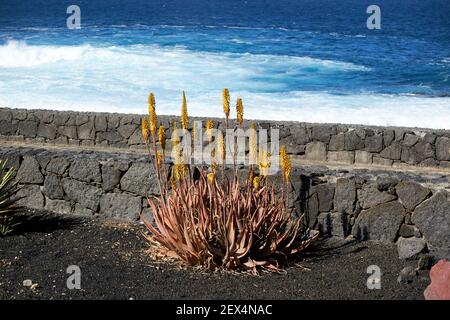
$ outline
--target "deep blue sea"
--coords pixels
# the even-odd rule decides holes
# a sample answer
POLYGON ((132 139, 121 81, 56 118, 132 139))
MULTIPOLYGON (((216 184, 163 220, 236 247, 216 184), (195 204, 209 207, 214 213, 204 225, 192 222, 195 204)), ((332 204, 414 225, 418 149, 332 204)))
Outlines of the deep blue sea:
POLYGON ((146 111, 147 96, 150 91, 155 92, 159 114, 178 114, 181 102, 181 90, 186 90, 190 115, 221 116, 221 89, 228 86, 234 100, 239 96, 243 98, 247 118, 412 126, 450 129, 450 0, 444 0, 239 0, 216 1, 212 0, 60 0, 0 0, 0 106, 141 113, 146 111), (367 6, 377 4, 381 10, 381 30, 369 30, 366 26, 367 6), (81 30, 71 30, 66 27, 67 6, 77 4, 81 10, 81 30))

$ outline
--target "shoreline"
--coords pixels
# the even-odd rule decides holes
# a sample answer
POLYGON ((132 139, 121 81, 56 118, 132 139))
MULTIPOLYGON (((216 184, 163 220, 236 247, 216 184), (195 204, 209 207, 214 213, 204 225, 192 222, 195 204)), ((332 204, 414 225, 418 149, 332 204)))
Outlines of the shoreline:
MULTIPOLYGON (((244 124, 248 124, 252 121, 265 124, 269 123, 280 124, 289 124, 310 125, 327 126, 331 125, 351 127, 357 129, 357 128, 378 129, 384 128, 428 132, 440 132, 447 133, 450 137, 450 128, 434 128, 415 126, 387 125, 375 125, 356 123, 334 122, 314 122, 290 120, 275 120, 255 118, 249 118, 251 119, 244 118, 244 124)), ((111 115, 115 116, 130 117, 143 116, 147 115, 145 106, 142 108, 143 112, 142 113, 118 112, 88 111, 79 110, 81 111, 60 109, 44 108, 38 108, 28 107, 24 108, 18 107, 9 107, 0 105, 0 110, 27 110, 41 112, 47 112, 60 113, 58 112, 73 114, 84 114, 94 116, 96 115, 101 116, 107 116, 111 115)), ((193 116, 189 116, 190 119, 205 121, 210 120, 222 122, 226 119, 223 117, 215 117, 193 116)), ((179 118, 179 115, 173 114, 158 114, 159 117, 174 119, 179 118)), ((230 117, 230 121, 235 121, 236 119, 230 117)))

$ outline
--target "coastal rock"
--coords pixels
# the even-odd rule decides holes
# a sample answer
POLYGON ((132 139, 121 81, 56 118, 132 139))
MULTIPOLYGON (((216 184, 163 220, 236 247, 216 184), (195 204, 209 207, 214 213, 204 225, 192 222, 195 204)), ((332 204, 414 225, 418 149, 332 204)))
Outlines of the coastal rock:
POLYGON ((128 125, 123 125, 118 128, 117 131, 124 139, 128 139, 133 133, 137 128, 137 126, 133 124, 126 124, 128 125))
POLYGON ((362 211, 358 216, 352 231, 354 237, 360 240, 376 240, 394 242, 398 231, 405 217, 405 211, 402 205, 396 201, 391 201, 393 202, 384 203, 370 209, 362 211))
POLYGON ((7 121, 0 121, 0 135, 11 135, 15 134, 18 128, 18 127, 17 123, 15 123, 7 121))
POLYGON ((439 191, 430 198, 426 200, 416 208, 412 216, 412 222, 417 225, 419 229, 423 234, 426 240, 432 245, 438 247, 450 247, 450 202, 447 197, 448 195, 446 191, 439 191))
POLYGON ((417 273, 416 269, 412 266, 408 266, 404 268, 403 268, 400 273, 398 279, 397 277, 397 282, 404 284, 410 283, 416 278, 417 274, 417 273))
POLYGON ((28 115, 28 112, 30 111, 23 109, 13 109, 11 110, 12 118, 15 120, 26 120, 28 115))
POLYGON ((391 129, 385 129, 383 133, 383 141, 384 147, 388 147, 394 141, 395 135, 395 131, 391 129))
POLYGON ((318 205, 319 212, 328 212, 332 210, 333 206, 333 201, 335 189, 334 185, 330 184, 320 184, 315 187, 316 194, 317 192, 319 207, 318 205))
POLYGON ((44 182, 44 176, 42 175, 38 161, 32 156, 24 156, 22 163, 17 173, 16 179, 23 184, 40 184, 44 182))
POLYGON ((408 259, 417 257, 419 254, 425 252, 427 247, 426 241, 422 239, 418 238, 406 238, 400 237, 397 242, 397 248, 400 260, 401 259, 408 259))
POLYGON ((353 214, 355 208, 356 196, 356 187, 354 179, 342 178, 337 179, 335 192, 334 199, 334 207, 337 211, 342 213, 353 214))
POLYGON ((373 156, 372 160, 372 164, 376 166, 392 166, 393 164, 393 160, 382 158, 378 156, 373 156))
POLYGON ((353 130, 344 134, 345 136, 345 150, 352 151, 357 150, 364 149, 365 145, 364 138, 364 131, 362 130, 353 130))
MULTIPOLYGON (((412 225, 404 224, 402 224, 399 231, 399 236, 406 238, 413 237, 421 237, 421 234, 418 228, 412 225)), ((406 221, 406 216, 405 219, 406 221)))
POLYGON ((429 158, 434 158, 435 154, 433 147, 430 143, 425 143, 424 141, 420 141, 412 147, 410 148, 404 148, 402 149, 401 160, 404 162, 411 164, 418 164, 423 161, 429 158))
MULTIPOLYGON (((79 139, 86 140, 93 140, 95 137, 94 122, 91 120, 90 122, 88 117, 87 120, 84 124, 79 125, 78 130, 78 135, 79 139)), ((77 117, 77 121, 80 120, 82 120, 77 117)))
POLYGON ((94 212, 98 210, 100 199, 101 194, 102 196, 102 189, 84 183, 73 179, 65 178, 61 180, 64 191, 69 199, 81 205, 86 208, 90 209, 94 212))
POLYGON ((347 217, 344 213, 334 212, 330 214, 331 226, 331 234, 334 236, 345 238, 347 234, 348 226, 348 222, 347 217))
POLYGON ((94 123, 91 118, 90 118, 88 114, 81 113, 77 113, 79 114, 76 114, 75 123, 77 126, 81 126, 87 123, 91 120, 93 126, 94 123))
POLYGON ((61 126, 59 127, 58 128, 58 135, 64 136, 71 139, 78 139, 77 128, 76 126, 61 126))
POLYGON ((97 141, 101 142, 101 141, 105 140, 112 143, 118 142, 122 140, 123 138, 120 134, 116 132, 112 132, 108 131, 109 132, 99 132, 97 135, 97 141))
POLYGON ((142 136, 141 131, 140 129, 136 129, 133 134, 132 134, 128 140, 128 145, 135 145, 144 144, 144 143, 142 136))
POLYGON ((305 221, 308 226, 308 227, 312 228, 315 226, 319 212, 318 206, 319 206, 318 202, 318 198, 316 193, 314 193, 308 198, 307 205, 305 209, 305 221))
POLYGON ((44 138, 52 140, 56 138, 56 135, 57 131, 55 127, 54 126, 42 123, 40 123, 38 127, 37 135, 44 138))
POLYGON ((48 164, 46 168, 46 171, 62 176, 70 166, 70 162, 66 158, 62 157, 58 157, 56 158, 52 158, 48 164))
POLYGON ((305 155, 307 160, 316 161, 326 161, 327 157, 327 147, 325 143, 321 142, 311 142, 306 145, 305 155))
POLYGON ((318 215, 318 228, 319 232, 323 235, 327 235, 331 234, 331 217, 329 212, 323 212, 318 215))
POLYGON ((52 122, 54 117, 54 114, 51 112, 44 110, 36 110, 34 113, 37 118, 42 122, 48 124, 52 122))
POLYGON ((59 177, 53 174, 49 174, 45 179, 43 191, 44 195, 51 199, 64 199, 64 191, 60 180, 59 177))
POLYGON ((366 151, 356 150, 355 153, 355 164, 371 164, 372 162, 372 155, 371 153, 366 151))
POLYGON ((409 134, 409 133, 405 135, 403 142, 404 145, 410 147, 414 146, 419 140, 420 139, 419 136, 418 136, 414 134, 409 134))
POLYGON ((141 197, 136 197, 121 193, 108 193, 101 196, 100 203, 100 212, 106 216, 117 219, 125 219, 131 221, 135 221, 138 219, 141 212, 141 197))
POLYGON ((296 144, 301 145, 305 145, 311 141, 311 140, 305 127, 301 126, 296 126, 290 128, 291 137, 295 143, 296 144))
POLYGON ((86 216, 91 216, 95 214, 95 213, 93 210, 86 208, 82 205, 78 204, 80 203, 75 203, 74 209, 73 210, 73 214, 77 215, 86 216))
POLYGON ((150 164, 146 163, 133 163, 129 170, 123 176, 120 181, 121 189, 128 192, 145 197, 151 195, 155 195, 159 194, 159 189, 157 183, 155 183, 157 179, 152 169, 150 164))
POLYGON ((55 200, 47 198, 46 197, 45 206, 45 210, 56 213, 61 214, 69 214, 72 212, 72 208, 70 202, 62 200, 55 200))
POLYGON ((16 204, 17 206, 21 206, 33 209, 43 209, 44 205, 44 197, 41 191, 39 186, 35 185, 23 185, 14 197, 19 199, 16 204))
POLYGON ((5 155, 1 155, 3 156, 1 157, 3 161, 6 161, 5 166, 6 169, 14 168, 17 169, 19 168, 22 161, 22 157, 18 154, 13 152, 5 155))
POLYGON ((304 145, 299 145, 296 143, 295 143, 293 135, 288 137, 284 139, 284 144, 286 148, 287 153, 296 155, 299 154, 305 154, 305 150, 306 146, 304 145))
POLYGON ((386 147, 385 149, 381 151, 380 156, 383 158, 393 160, 400 160, 401 156, 402 149, 401 144, 397 142, 393 142, 390 146, 386 147))
POLYGON ((373 183, 368 183, 364 184, 362 188, 358 192, 358 199, 361 206, 364 209, 370 208, 380 204, 388 202, 396 199, 397 197, 387 192, 379 191, 377 185, 374 181, 373 183))
POLYGON ((446 161, 450 161, 450 138, 446 137, 438 137, 436 141, 436 156, 437 160, 446 161))
POLYGON ((73 124, 68 124, 69 119, 70 117, 68 113, 62 112, 57 112, 59 113, 55 113, 53 119, 53 125, 58 126, 71 125, 75 125, 75 122, 71 123, 73 124))
POLYGON ((404 205, 406 209, 412 212, 418 204, 419 204, 430 194, 430 190, 424 187, 417 183, 409 181, 402 181, 396 185, 396 192, 399 197, 399 201, 404 205))
POLYGON ((105 116, 96 115, 94 119, 94 126, 96 131, 99 132, 105 132, 107 129, 107 117, 105 116))
POLYGON ((436 134, 428 132, 428 133, 425 134, 422 139, 426 143, 434 144, 437 138, 436 134))
POLYGON ((119 184, 122 173, 116 166, 110 165, 103 165, 102 168, 102 186, 103 190, 107 191, 111 191, 119 184))
POLYGON ((12 112, 9 110, 4 108, 0 108, 0 121, 11 122, 13 118, 12 116, 12 112))
POLYGON ((329 150, 332 151, 341 151, 345 150, 345 136, 343 133, 339 133, 341 134, 333 135, 331 138, 329 144, 329 150))
POLYGON ((353 164, 354 162, 354 151, 329 151, 328 154, 328 161, 333 162, 347 164, 353 164))
POLYGON ((119 116, 114 116, 116 117, 109 117, 107 123, 107 130, 109 131, 113 131, 119 127, 121 119, 119 116))
POLYGON ((329 143, 332 134, 333 136, 336 132, 336 128, 335 126, 321 125, 317 125, 312 127, 312 129, 311 136, 314 141, 320 141, 325 143, 329 143))
POLYGON ((33 121, 20 121, 18 125, 18 133, 19 135, 23 135, 25 137, 31 138, 35 138, 37 134, 38 128, 37 122, 33 121))
POLYGON ((81 159, 77 159, 73 161, 69 170, 69 176, 74 179, 83 181, 88 182, 101 183, 101 178, 100 165, 98 161, 93 159, 81 159))
POLYGON ((365 150, 370 152, 374 152, 377 153, 382 151, 383 147, 383 137, 381 134, 377 134, 372 136, 366 137, 365 144, 365 150))

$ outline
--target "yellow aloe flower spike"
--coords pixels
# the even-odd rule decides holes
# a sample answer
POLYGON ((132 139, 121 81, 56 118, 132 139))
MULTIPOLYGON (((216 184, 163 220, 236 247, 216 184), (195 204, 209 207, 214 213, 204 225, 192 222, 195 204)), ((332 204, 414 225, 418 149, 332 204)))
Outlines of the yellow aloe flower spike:
POLYGON ((159 150, 157 153, 157 163, 159 167, 161 167, 163 163, 163 155, 159 150))
POLYGON ((166 144, 166 140, 165 129, 163 125, 160 125, 159 129, 158 130, 158 138, 162 149, 165 149, 166 144))
POLYGON ((260 187, 260 178, 259 176, 255 176, 253 179, 253 186, 255 190, 258 190, 260 187))
POLYGON ((181 111, 181 121, 182 129, 186 129, 187 131, 188 125, 188 118, 187 105, 185 93, 183 90, 182 106, 181 111))
POLYGON ((286 150, 285 146, 282 146, 280 150, 280 160, 281 168, 283 172, 284 177, 287 183, 288 180, 289 181, 291 173, 291 163, 290 158, 287 153, 286 150))
POLYGON ((148 98, 148 108, 149 116, 150 132, 154 135, 156 135, 157 125, 156 105, 155 101, 155 97, 153 93, 150 93, 149 97, 148 98))
POLYGON ((270 166, 271 165, 270 158, 271 155, 270 152, 263 152, 261 148, 259 151, 259 162, 258 164, 261 176, 265 177, 268 175, 270 166))
POLYGON ((226 87, 225 89, 224 87, 222 95, 223 105, 223 110, 225 114, 227 120, 228 120, 230 112, 230 96, 229 91, 226 87))
POLYGON ((149 137, 149 133, 148 122, 146 118, 143 118, 141 122, 141 131, 144 141, 147 143, 149 137))
POLYGON ((213 130, 212 130, 214 127, 214 122, 212 120, 208 120, 206 124, 206 132, 209 138, 209 141, 212 142, 213 138, 213 130))
POLYGON ((237 120, 240 126, 243 122, 243 116, 244 110, 243 103, 241 98, 239 98, 237 99, 236 108, 237 116, 237 120))

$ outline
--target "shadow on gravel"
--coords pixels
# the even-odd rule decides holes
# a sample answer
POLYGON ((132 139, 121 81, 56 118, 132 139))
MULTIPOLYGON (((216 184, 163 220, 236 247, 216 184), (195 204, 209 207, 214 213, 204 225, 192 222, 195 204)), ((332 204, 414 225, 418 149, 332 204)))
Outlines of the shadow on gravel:
POLYGON ((24 214, 16 216, 16 223, 18 223, 14 230, 13 235, 28 233, 33 232, 44 233, 48 233, 57 230, 70 230, 85 221, 81 218, 75 217, 60 216, 52 214, 44 213, 34 214, 24 214))
POLYGON ((326 238, 321 238, 315 242, 304 252, 304 256, 318 260, 324 260, 328 258, 337 254, 342 254, 344 251, 346 254, 362 252, 368 249, 367 245, 362 245, 356 246, 354 245, 362 243, 355 240, 351 241, 341 239, 337 239, 332 237, 324 237, 326 238))

